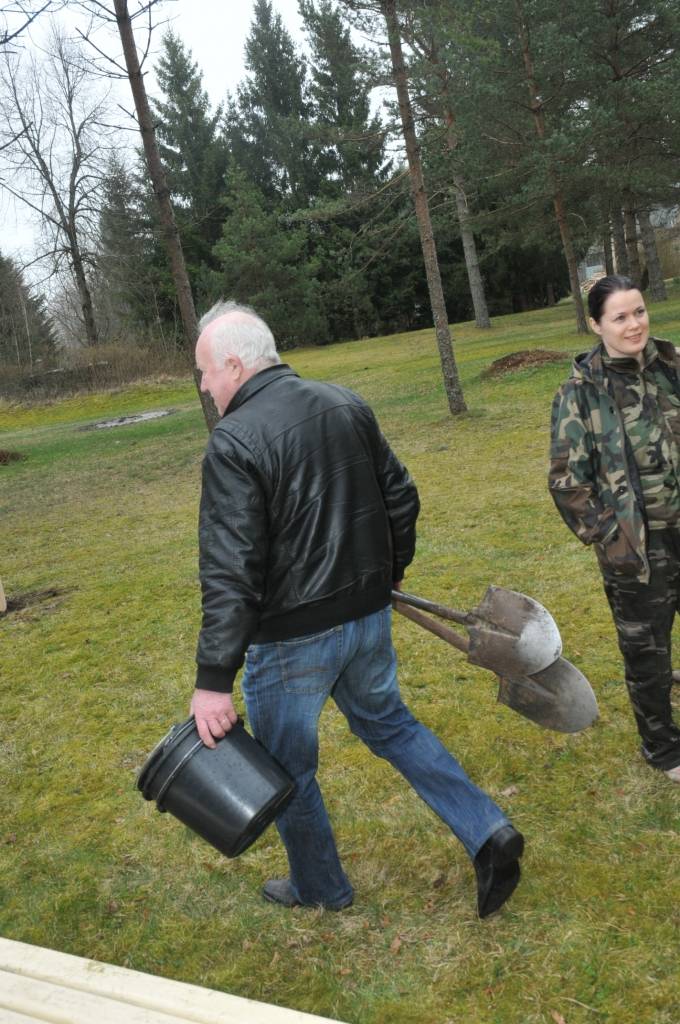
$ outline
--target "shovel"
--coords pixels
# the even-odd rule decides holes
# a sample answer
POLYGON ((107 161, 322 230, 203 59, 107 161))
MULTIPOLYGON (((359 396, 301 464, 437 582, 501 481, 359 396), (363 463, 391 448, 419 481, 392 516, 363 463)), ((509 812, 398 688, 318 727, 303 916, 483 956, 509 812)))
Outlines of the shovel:
POLYGON ((540 672, 530 676, 508 677, 499 677, 498 701, 545 728, 560 732, 570 733, 579 732, 587 728, 597 720, 599 713, 595 695, 586 677, 572 664, 561 656, 552 665, 540 672))
POLYGON ((502 675, 532 675, 548 667, 561 655, 562 645, 558 628, 551 615, 539 602, 520 593, 490 585, 478 607, 467 613, 398 591, 392 591, 393 600, 464 625, 469 635, 468 661, 502 675))
MULTIPOLYGON (((596 699, 588 681, 580 671, 564 658, 558 657, 550 666, 535 674, 523 673, 499 676, 498 700, 524 717, 545 728, 566 733, 579 732, 591 725, 598 717, 598 709, 596 699)), ((392 591, 394 609, 468 655, 472 643, 450 628, 438 622, 407 604, 400 592, 392 591)))

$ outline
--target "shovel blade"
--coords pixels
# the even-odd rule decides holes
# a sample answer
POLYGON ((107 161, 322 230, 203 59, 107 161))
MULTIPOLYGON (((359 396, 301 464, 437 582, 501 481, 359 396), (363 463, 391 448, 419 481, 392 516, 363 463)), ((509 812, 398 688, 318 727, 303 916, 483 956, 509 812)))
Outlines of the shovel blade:
POLYGON ((550 666, 536 674, 499 678, 498 701, 542 727, 559 732, 574 733, 584 730, 595 722, 599 713, 595 695, 586 677, 570 662, 560 657, 550 666))
POLYGON ((466 626, 470 637, 469 660, 502 676, 523 676, 534 675, 548 668, 561 656, 562 646, 560 633, 552 616, 539 602, 521 593, 490 585, 479 605, 471 612, 466 626))

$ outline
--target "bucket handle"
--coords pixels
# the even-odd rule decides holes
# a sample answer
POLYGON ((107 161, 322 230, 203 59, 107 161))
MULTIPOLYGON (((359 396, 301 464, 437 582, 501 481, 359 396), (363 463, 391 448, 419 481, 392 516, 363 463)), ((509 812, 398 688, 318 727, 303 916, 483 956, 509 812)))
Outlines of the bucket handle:
POLYGON ((156 803, 159 811, 163 811, 161 802, 168 789, 178 774, 199 748, 203 745, 203 741, 200 738, 187 752, 174 768, 165 781, 156 798, 156 803))

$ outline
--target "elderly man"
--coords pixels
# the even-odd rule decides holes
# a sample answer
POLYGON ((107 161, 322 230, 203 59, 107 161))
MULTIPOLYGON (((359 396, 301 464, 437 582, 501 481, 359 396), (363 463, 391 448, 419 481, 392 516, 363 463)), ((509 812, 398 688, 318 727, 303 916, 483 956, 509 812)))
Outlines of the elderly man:
POLYGON ((199 535, 203 617, 198 644, 196 688, 191 705, 201 740, 212 748, 238 718, 231 697, 235 675, 245 660, 242 689, 252 732, 296 780, 296 796, 276 821, 289 860, 289 878, 268 880, 263 889, 264 898, 285 906, 319 906, 338 911, 352 904, 353 888, 343 869, 316 776, 318 760, 318 719, 329 696, 347 718, 351 731, 396 768, 461 841, 476 867, 478 914, 484 918, 503 904, 519 881, 523 839, 492 800, 471 782, 455 759, 400 700, 391 634, 390 600, 414 554, 418 496, 412 480, 386 442, 367 403, 341 386, 302 379, 280 359, 269 327, 249 308, 220 302, 201 319, 196 359, 204 390, 211 394, 222 418, 212 433, 204 459, 199 535))

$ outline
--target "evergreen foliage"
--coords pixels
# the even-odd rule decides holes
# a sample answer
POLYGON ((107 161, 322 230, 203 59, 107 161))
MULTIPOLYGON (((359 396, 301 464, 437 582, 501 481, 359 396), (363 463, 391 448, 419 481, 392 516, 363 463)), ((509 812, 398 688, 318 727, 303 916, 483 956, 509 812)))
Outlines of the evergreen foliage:
POLYGON ((616 0, 605 5, 596 5, 589 14, 587 34, 574 23, 578 13, 570 9, 571 32, 582 47, 585 67, 583 90, 588 100, 588 115, 594 151, 602 158, 596 165, 593 179, 600 190, 631 191, 636 197, 655 203, 677 201, 678 187, 676 170, 680 138, 680 127, 675 111, 680 100, 680 62, 677 55, 680 42, 680 9, 674 0, 625 2, 616 0))
POLYGON ((251 28, 245 47, 246 78, 239 87, 237 103, 231 105, 228 116, 228 137, 234 158, 269 201, 284 201, 290 210, 305 204, 319 191, 319 177, 316 166, 318 148, 313 141, 310 121, 312 113, 308 91, 306 62, 299 54, 278 13, 274 11, 271 0, 256 0, 251 28))
POLYGON ((99 220, 99 246, 95 298, 102 334, 108 339, 123 339, 130 333, 159 320, 158 294, 160 287, 159 275, 154 265, 154 245, 146 212, 146 196, 134 175, 119 155, 115 154, 110 158, 103 184, 101 209, 99 220))
POLYGON ((161 156, 164 162, 175 207, 178 226, 189 271, 194 272, 203 264, 211 265, 213 245, 220 235, 222 216, 220 198, 223 192, 228 153, 221 130, 222 108, 211 111, 209 99, 202 85, 202 75, 190 52, 172 31, 163 36, 161 55, 155 69, 164 98, 153 101, 154 111, 158 118, 156 128, 161 156))
POLYGON ((252 305, 263 314, 282 347, 298 344, 306 344, 326 341, 327 331, 320 308, 315 263, 308 244, 308 231, 305 225, 293 224, 275 209, 268 209, 264 197, 241 170, 234 173, 231 190, 227 198, 230 213, 224 225, 223 237, 215 246, 215 254, 220 261, 222 290, 237 300, 252 305))
POLYGON ((370 92, 372 81, 364 59, 352 40, 350 29, 330 0, 300 0, 300 10, 304 20, 311 53, 310 70, 310 93, 315 127, 320 142, 319 169, 323 175, 322 194, 340 197, 371 193, 386 178, 385 151, 386 132, 377 113, 371 114, 370 92))
POLYGON ((44 298, 34 296, 27 286, 22 273, 13 260, 0 254, 0 366, 31 370, 39 363, 48 364, 54 356, 55 342, 51 325, 46 312, 44 298))

